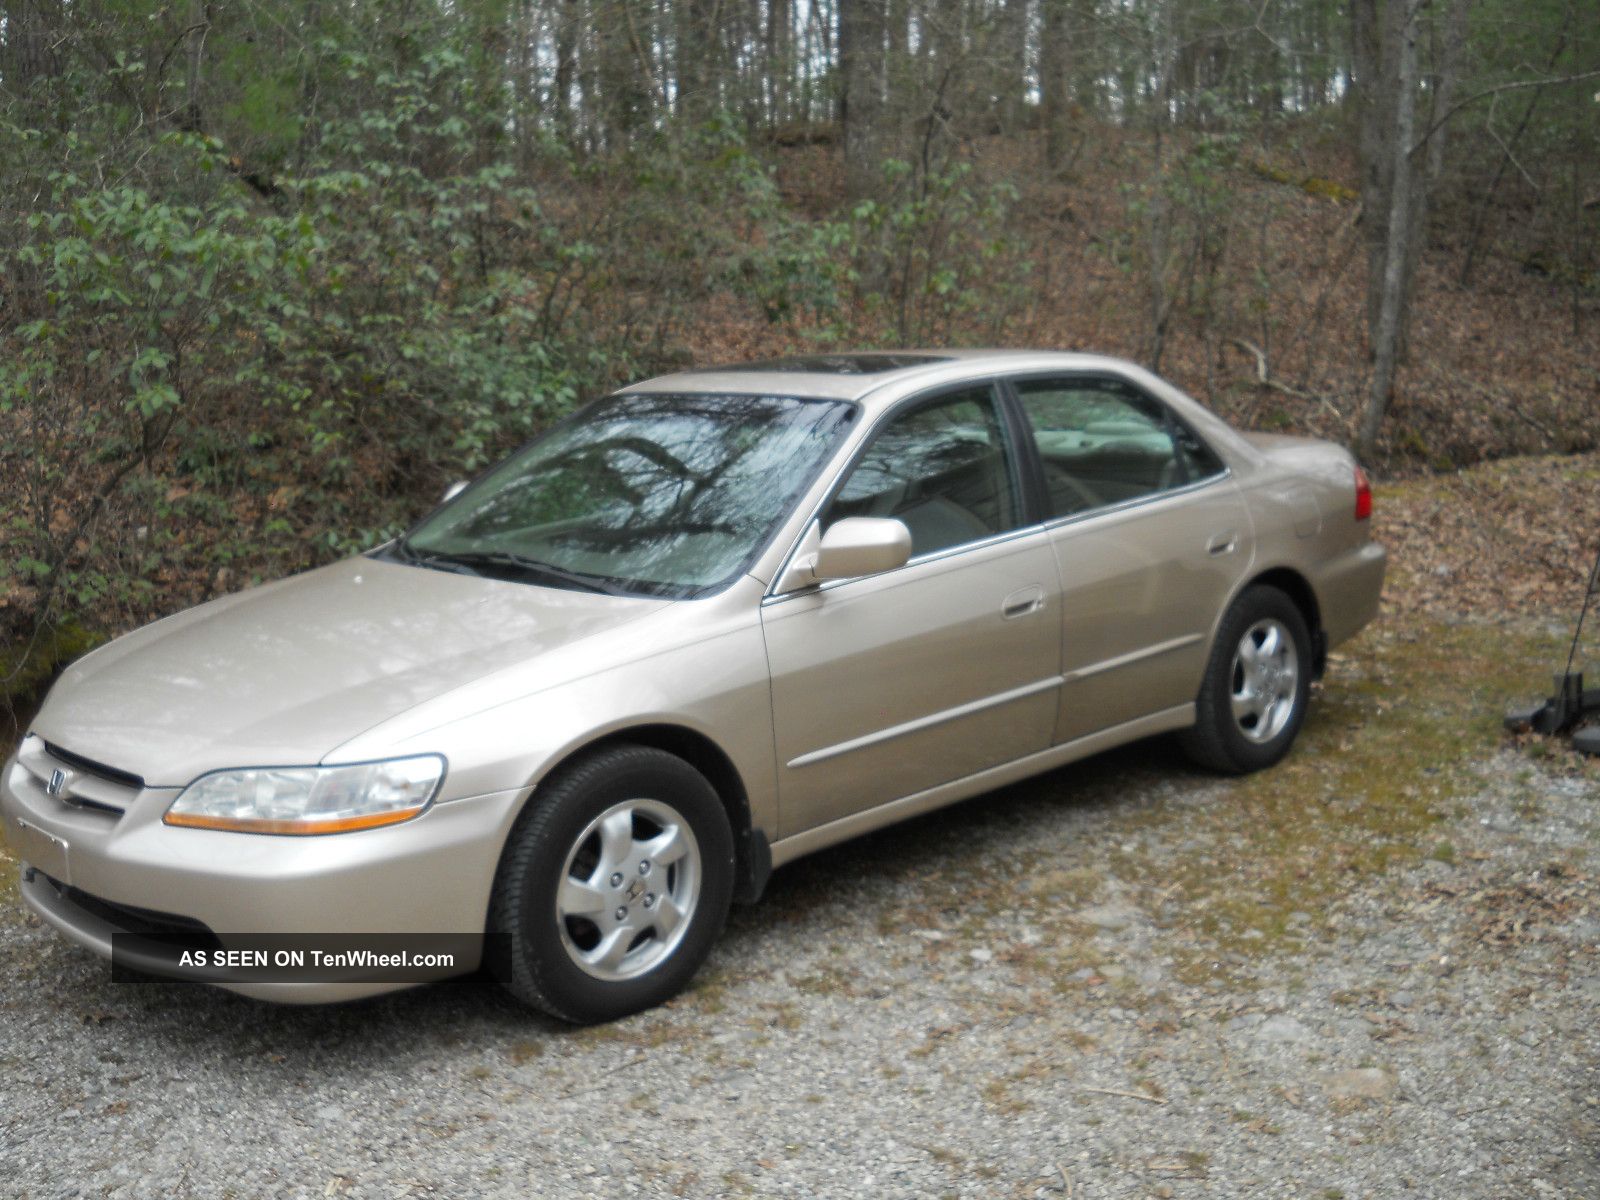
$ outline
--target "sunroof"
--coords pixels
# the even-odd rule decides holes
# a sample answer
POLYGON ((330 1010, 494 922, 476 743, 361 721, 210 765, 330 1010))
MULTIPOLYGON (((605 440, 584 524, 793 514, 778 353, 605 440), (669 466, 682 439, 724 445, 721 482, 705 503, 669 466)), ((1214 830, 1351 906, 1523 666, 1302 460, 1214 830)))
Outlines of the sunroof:
POLYGON ((950 356, 925 354, 883 353, 857 353, 830 355, 807 355, 710 368, 715 371, 817 373, 843 375, 869 375, 951 360, 950 356))

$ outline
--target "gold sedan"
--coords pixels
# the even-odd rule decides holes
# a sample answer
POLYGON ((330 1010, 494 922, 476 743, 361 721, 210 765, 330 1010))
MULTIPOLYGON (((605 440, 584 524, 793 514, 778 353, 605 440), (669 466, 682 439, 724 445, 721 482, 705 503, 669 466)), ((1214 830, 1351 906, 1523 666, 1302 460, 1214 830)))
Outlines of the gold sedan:
POLYGON ((23 898, 63 934, 122 965, 293 1003, 350 999, 484 966, 522 1000, 569 1021, 607 1020, 660 1002, 684 986, 710 950, 733 900, 755 901, 774 867, 830 844, 1142 737, 1175 731, 1198 762, 1229 773, 1266 768, 1290 750, 1327 651, 1376 615, 1386 555, 1369 537, 1370 489, 1345 450, 1309 439, 1240 434, 1162 380, 1121 360, 1062 353, 954 352, 815 356, 655 378, 587 406, 452 496, 405 536, 369 554, 215 601, 119 639, 76 663, 55 686, 0 782, 0 820, 21 859, 23 898), (356 938, 453 946, 422 973, 341 953, 326 971, 278 969, 297 945, 356 938))

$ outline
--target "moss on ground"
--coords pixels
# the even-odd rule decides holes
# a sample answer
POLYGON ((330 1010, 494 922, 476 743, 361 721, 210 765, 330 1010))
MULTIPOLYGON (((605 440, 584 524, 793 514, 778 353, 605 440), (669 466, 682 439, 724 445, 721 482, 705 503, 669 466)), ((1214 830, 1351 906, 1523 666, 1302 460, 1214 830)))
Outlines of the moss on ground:
POLYGON ((1277 948, 1297 949, 1319 934, 1330 903, 1359 879, 1430 858, 1449 864, 1457 852, 1440 830, 1482 786, 1480 767, 1504 742, 1500 718, 1507 702, 1536 687, 1563 651, 1556 637, 1484 625, 1417 622, 1374 630, 1334 657, 1295 751, 1273 770, 1220 784, 1216 801, 1198 818, 1219 852, 1177 866, 1171 877, 1173 923, 1188 926, 1200 937, 1182 973, 1191 982, 1203 982, 1219 960, 1250 959, 1277 948))

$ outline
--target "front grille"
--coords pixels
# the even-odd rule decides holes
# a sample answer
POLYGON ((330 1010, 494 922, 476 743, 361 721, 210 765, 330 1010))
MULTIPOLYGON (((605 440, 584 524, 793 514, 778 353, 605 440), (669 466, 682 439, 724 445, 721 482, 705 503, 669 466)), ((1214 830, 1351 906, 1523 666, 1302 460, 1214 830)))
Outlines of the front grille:
POLYGON ((144 779, 138 775, 111 767, 69 751, 53 743, 43 741, 44 747, 50 755, 63 763, 87 774, 135 791, 142 791, 146 785, 144 779))
POLYGON ((42 872, 37 873, 64 899, 124 932, 159 939, 166 944, 208 950, 221 948, 221 942, 208 926, 192 918, 108 901, 61 882, 42 872))
POLYGON ((145 788, 144 780, 136 774, 112 767, 30 734, 19 747, 17 763, 44 795, 63 805, 120 817, 145 788), (66 776, 59 790, 51 792, 52 781, 58 772, 66 776))

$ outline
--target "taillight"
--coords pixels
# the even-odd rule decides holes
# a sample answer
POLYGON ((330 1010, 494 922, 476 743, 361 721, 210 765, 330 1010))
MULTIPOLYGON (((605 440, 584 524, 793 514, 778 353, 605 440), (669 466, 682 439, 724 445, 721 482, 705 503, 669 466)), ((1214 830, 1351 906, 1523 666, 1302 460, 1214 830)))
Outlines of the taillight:
POLYGON ((1356 489, 1355 508, 1355 520, 1360 521, 1370 518, 1373 507, 1372 492, 1370 482, 1365 472, 1360 466, 1355 466, 1354 471, 1356 489))

